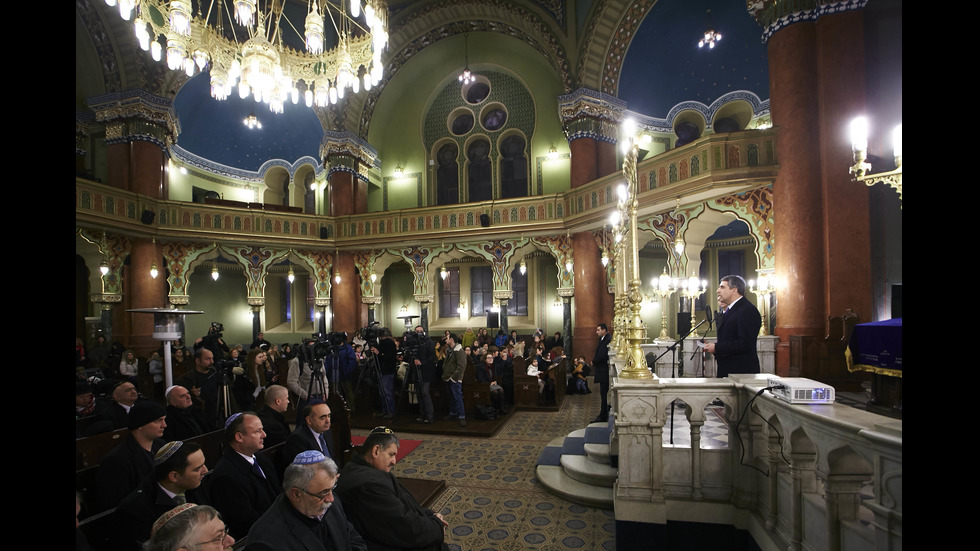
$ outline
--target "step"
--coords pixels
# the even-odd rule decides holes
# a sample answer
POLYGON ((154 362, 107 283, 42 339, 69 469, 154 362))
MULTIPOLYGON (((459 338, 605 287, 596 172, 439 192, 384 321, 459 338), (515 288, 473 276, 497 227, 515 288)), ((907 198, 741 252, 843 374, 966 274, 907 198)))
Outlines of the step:
POLYGON ((586 443, 584 446, 585 453, 589 460, 600 464, 611 465, 610 448, 608 444, 602 444, 586 443))
POLYGON ((569 477, 561 467, 542 465, 536 467, 536 476, 538 480, 547 491, 569 501, 587 506, 610 510, 613 509, 613 488, 596 486, 580 482, 569 477))
POLYGON ((569 477, 580 482, 587 484, 611 488, 614 484, 618 475, 618 471, 609 465, 596 462, 583 455, 561 455, 561 466, 569 477))

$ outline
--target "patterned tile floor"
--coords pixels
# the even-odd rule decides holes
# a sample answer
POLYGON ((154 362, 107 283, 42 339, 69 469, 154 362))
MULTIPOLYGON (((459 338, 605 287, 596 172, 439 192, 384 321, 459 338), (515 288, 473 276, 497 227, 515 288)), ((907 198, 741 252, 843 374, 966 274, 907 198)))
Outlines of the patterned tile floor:
MULTIPOLYGON (((535 477, 535 463, 543 448, 553 439, 584 427, 597 415, 599 404, 598 394, 568 396, 559 412, 516 412, 504 427, 492 438, 480 438, 424 435, 401 431, 398 437, 423 440, 420 446, 394 467, 393 473, 403 477, 444 480, 449 488, 438 500, 435 508, 444 514, 450 526, 449 545, 452 550, 466 551, 531 549, 552 551, 575 550, 615 550, 613 512, 570 503, 546 492, 535 477)), ((354 430, 354 434, 364 435, 368 431, 354 430)))

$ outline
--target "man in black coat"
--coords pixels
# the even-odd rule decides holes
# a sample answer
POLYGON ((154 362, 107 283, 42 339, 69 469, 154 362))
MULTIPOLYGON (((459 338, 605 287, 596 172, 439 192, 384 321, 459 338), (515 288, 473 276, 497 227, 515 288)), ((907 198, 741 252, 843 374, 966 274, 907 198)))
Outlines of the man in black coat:
POLYGON ((417 357, 412 360, 418 370, 417 372, 422 381, 415 381, 419 386, 419 393, 420 415, 415 421, 425 423, 432 423, 434 419, 434 410, 430 392, 432 382, 436 380, 436 364, 435 349, 433 341, 427 337, 423 326, 419 325, 415 327, 417 345, 417 357))
POLYGON ((128 417, 129 435, 106 455, 99 465, 97 476, 98 498, 103 510, 114 507, 131 492, 153 471, 155 454, 165 442, 161 439, 166 426, 166 410, 154 401, 145 400, 136 403, 130 410, 128 417))
POLYGON ((608 400, 607 398, 609 386, 609 360, 608 347, 611 340, 611 336, 605 323, 597 324, 596 335, 600 338, 595 353, 593 363, 594 382, 599 385, 601 402, 599 415, 593 422, 608 422, 608 400))
POLYGON ((188 388, 176 385, 168 389, 165 395, 167 400, 167 427, 164 433, 164 439, 168 441, 181 440, 186 440, 208 432, 208 426, 201 411, 193 406, 192 396, 188 388))
POLYGON ((284 491, 255 523, 248 534, 249 548, 274 549, 281 551, 320 551, 327 549, 334 551, 368 551, 362 538, 347 519, 341 502, 335 499, 333 491, 338 481, 338 467, 333 461, 317 451, 302 452, 286 469, 284 479, 284 491))
POLYGON ((234 538, 244 537, 254 523, 269 507, 281 492, 278 474, 272 461, 258 452, 263 449, 265 434, 260 420, 252 411, 233 414, 226 423, 224 439, 226 446, 210 477, 208 493, 213 506, 220 512, 234 538))
POLYGON ((152 525, 161 515, 181 504, 187 502, 204 504, 204 496, 195 490, 199 488, 204 476, 208 472, 203 451, 199 445, 193 442, 172 441, 160 448, 155 457, 156 466, 151 476, 146 477, 144 481, 117 506, 114 514, 115 528, 111 535, 112 549, 116 551, 138 551, 142 549, 142 543, 150 538, 152 525))
POLYGON ((746 285, 745 280, 737 275, 729 275, 722 278, 717 291, 718 303, 726 308, 717 325, 717 342, 704 345, 706 351, 715 354, 717 361, 717 377, 725 377, 733 373, 760 373, 760 365, 757 353, 757 340, 761 326, 761 316, 757 308, 744 297, 746 285))
POLYGON ((288 389, 280 385, 270 385, 265 392, 265 405, 256 412, 262 422, 266 437, 264 443, 265 447, 272 447, 286 441, 290 434, 289 426, 284 414, 289 407, 288 389))
POLYGON ((421 507, 412 495, 389 471, 395 466, 399 440, 388 428, 380 427, 373 430, 361 447, 362 453, 353 456, 343 469, 337 487, 337 495, 344 504, 345 513, 357 532, 361 534, 370 551, 393 551, 397 550, 434 551, 448 549, 444 541, 447 524, 441 514, 421 507))

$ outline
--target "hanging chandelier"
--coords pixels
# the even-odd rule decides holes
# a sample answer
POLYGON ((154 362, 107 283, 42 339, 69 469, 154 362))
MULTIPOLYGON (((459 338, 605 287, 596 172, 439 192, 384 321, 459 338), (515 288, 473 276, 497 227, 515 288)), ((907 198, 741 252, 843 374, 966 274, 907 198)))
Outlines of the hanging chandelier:
POLYGON ((184 70, 189 77, 209 69, 212 98, 226 100, 236 85, 242 99, 249 96, 268 105, 273 112, 281 113, 286 102, 299 103, 301 93, 308 107, 335 104, 349 91, 355 94, 362 88, 369 90, 380 82, 383 74, 381 55, 388 42, 386 0, 309 0, 302 35, 285 12, 286 0, 198 0, 196 13, 190 0, 105 0, 109 6, 118 6, 122 19, 134 21, 135 33, 141 48, 159 62, 165 56, 170 70, 184 70), (298 51, 284 42, 286 31, 303 41, 305 51, 298 51), (338 41, 334 49, 324 50, 327 26, 333 29, 338 41))
POLYGON ((468 66, 468 34, 464 34, 464 71, 458 76, 458 80, 464 85, 467 85, 475 81, 475 75, 472 74, 468 66))
POLYGON ((711 24, 711 18, 710 9, 708 9, 706 17, 708 21, 707 29, 704 32, 703 38, 698 43, 699 48, 703 48, 706 44, 711 49, 715 47, 715 43, 722 39, 722 35, 714 30, 711 24))

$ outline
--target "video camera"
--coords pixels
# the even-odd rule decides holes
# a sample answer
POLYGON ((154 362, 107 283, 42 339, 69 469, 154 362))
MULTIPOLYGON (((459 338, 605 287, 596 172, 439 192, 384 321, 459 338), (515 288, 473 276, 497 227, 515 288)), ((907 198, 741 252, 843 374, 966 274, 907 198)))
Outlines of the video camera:
POLYGON ((385 334, 385 329, 378 327, 381 323, 376 321, 360 330, 360 338, 367 342, 365 348, 370 349, 372 346, 377 348, 379 339, 385 334))
POLYGON ((406 331, 402 337, 402 345, 398 352, 400 354, 404 356, 406 360, 410 359, 415 359, 419 357, 419 348, 422 343, 421 340, 424 336, 419 334, 414 331, 406 331))
POLYGON ((209 336, 213 335, 218 338, 223 338, 223 332, 224 328, 222 323, 218 322, 212 322, 208 332, 209 336))
POLYGON ((332 332, 327 334, 319 333, 314 333, 310 339, 305 339, 300 348, 301 357, 308 363, 319 361, 333 354, 348 341, 346 332, 332 332))

